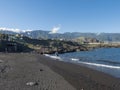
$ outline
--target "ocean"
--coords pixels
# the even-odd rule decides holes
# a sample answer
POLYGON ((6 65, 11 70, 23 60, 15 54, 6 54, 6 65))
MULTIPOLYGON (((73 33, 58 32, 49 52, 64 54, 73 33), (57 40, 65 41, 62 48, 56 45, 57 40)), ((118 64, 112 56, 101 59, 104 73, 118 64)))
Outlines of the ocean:
POLYGON ((96 49, 89 51, 85 51, 75 52, 69 53, 59 54, 59 56, 51 55, 45 55, 50 57, 52 58, 66 62, 69 62, 81 65, 97 70, 111 75, 115 77, 120 78, 120 48, 98 48, 100 49, 96 49))

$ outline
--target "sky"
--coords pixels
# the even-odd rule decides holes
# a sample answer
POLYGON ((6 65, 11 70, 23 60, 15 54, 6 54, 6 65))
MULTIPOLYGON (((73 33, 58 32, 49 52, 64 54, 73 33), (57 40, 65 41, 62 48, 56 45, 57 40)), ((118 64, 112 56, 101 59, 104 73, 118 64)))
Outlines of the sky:
POLYGON ((101 32, 107 32, 111 33, 112 32, 116 33, 120 33, 120 0, 0 0, 0 28, 6 28, 18 30, 18 29, 23 30, 44 30, 48 31, 53 30, 53 32, 57 32, 58 31, 59 33, 70 32, 96 32, 94 33, 101 32))

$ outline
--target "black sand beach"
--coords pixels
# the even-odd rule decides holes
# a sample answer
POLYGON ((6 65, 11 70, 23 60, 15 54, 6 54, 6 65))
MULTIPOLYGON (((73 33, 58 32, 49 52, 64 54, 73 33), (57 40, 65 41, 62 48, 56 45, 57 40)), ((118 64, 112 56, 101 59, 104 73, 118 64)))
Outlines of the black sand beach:
POLYGON ((0 56, 0 90, 120 90, 120 79, 116 78, 113 77, 104 73, 94 70, 78 65, 73 64, 59 61, 51 59, 47 57, 41 55, 33 54, 23 54, 25 53, 17 54, 5 54, 1 53, 0 56), (33 82, 32 83, 32 84, 29 83, 33 82))
POLYGON ((75 90, 75 88, 66 81, 63 77, 58 74, 54 72, 48 67, 44 65, 39 62, 36 55, 24 54, 0 54, 0 58, 1 62, 0 65, 0 90, 75 90))

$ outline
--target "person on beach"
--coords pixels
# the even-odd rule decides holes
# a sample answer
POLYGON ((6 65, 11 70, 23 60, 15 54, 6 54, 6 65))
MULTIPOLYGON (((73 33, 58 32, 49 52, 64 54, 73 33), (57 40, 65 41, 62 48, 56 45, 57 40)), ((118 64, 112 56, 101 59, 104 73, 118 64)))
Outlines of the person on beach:
POLYGON ((55 52, 55 56, 59 56, 58 52, 55 52))

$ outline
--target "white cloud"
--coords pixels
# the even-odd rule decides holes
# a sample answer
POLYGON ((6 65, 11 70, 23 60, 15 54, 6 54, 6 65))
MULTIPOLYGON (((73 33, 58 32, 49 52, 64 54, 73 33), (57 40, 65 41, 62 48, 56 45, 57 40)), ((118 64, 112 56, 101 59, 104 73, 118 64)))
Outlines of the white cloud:
POLYGON ((60 29, 61 28, 60 25, 58 26, 52 27, 54 28, 50 31, 52 32, 49 32, 49 34, 53 34, 57 33, 60 29))
POLYGON ((30 30, 24 30, 16 29, 12 28, 0 27, 0 30, 3 31, 10 31, 18 33, 26 32, 27 31, 32 31, 30 30))

